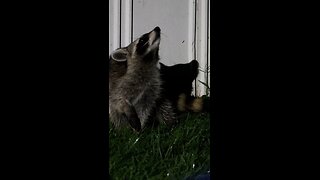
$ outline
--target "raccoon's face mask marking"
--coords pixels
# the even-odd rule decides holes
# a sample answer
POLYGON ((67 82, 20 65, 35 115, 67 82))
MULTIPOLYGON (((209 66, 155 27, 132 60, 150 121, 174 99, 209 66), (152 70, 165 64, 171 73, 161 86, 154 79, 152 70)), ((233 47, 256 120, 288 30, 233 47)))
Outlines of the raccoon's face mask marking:
POLYGON ((150 56, 158 55, 158 51, 160 42, 160 31, 161 31, 159 27, 156 27, 155 29, 150 32, 143 35, 128 46, 124 48, 121 48, 116 50, 111 54, 111 58, 116 61, 121 62, 126 62, 128 58, 137 59, 145 58, 147 56, 152 55, 150 56))
POLYGON ((160 31, 161 31, 159 27, 156 27, 155 29, 150 32, 146 34, 145 34, 138 39, 137 40, 135 50, 138 56, 144 56, 155 50, 156 50, 159 48, 160 40, 160 31))

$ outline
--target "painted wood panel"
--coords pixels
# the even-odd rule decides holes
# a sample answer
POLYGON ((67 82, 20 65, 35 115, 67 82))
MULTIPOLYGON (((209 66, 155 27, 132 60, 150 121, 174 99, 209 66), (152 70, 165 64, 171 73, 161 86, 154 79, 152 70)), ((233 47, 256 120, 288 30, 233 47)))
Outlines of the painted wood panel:
POLYGON ((192 38, 190 39, 189 35, 193 30, 189 28, 190 18, 192 18, 189 12, 189 6, 191 1, 185 0, 183 4, 181 0, 134 0, 133 17, 133 30, 134 38, 138 38, 142 34, 151 30, 158 25, 162 29, 162 34, 160 48, 160 55, 161 59, 160 61, 167 65, 173 65, 177 63, 190 62, 193 58, 192 53, 188 54, 188 45, 192 45, 192 38))
POLYGON ((119 15, 120 9, 120 1, 116 0, 110 0, 109 3, 109 52, 111 52, 116 49, 120 47, 120 13, 119 15))
POLYGON ((207 88, 198 81, 200 81, 208 84, 210 75, 208 74, 210 66, 210 47, 210 30, 209 19, 210 11, 209 0, 109 0, 109 52, 110 52, 119 47, 127 46, 134 39, 158 26, 162 29, 162 38, 160 46, 160 54, 161 62, 167 65, 173 65, 179 63, 187 63, 194 59, 198 60, 200 64, 200 72, 198 78, 194 83, 195 90, 197 97, 208 93, 207 88))
POLYGON ((200 65, 199 70, 199 74, 197 80, 195 83, 196 96, 197 95, 199 96, 207 94, 209 92, 204 84, 209 84, 208 81, 209 74, 208 73, 210 64, 209 56, 210 52, 208 47, 210 42, 209 39, 210 26, 209 25, 209 12, 210 6, 208 6, 209 0, 197 0, 196 7, 195 6, 196 12, 196 21, 195 25, 196 29, 195 35, 196 33, 196 59, 198 60, 200 65))

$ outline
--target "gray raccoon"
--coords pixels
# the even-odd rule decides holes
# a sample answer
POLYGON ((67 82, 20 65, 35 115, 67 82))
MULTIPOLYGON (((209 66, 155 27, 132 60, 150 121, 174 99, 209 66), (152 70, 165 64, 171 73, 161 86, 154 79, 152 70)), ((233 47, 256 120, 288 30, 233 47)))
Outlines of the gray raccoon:
POLYGON ((115 50, 110 56, 111 60, 117 62, 109 62, 110 67, 109 68, 109 90, 110 120, 116 127, 129 123, 132 128, 136 131, 139 131, 144 128, 147 122, 155 111, 157 117, 165 121, 171 118, 163 117, 161 114, 171 113, 169 105, 166 103, 161 103, 166 101, 160 98, 161 88, 160 73, 157 66, 159 59, 160 29, 161 28, 157 27, 150 32, 143 35, 126 47, 115 50), (166 104, 159 108, 155 108, 161 104, 166 104), (127 61, 124 66, 123 61, 127 61))

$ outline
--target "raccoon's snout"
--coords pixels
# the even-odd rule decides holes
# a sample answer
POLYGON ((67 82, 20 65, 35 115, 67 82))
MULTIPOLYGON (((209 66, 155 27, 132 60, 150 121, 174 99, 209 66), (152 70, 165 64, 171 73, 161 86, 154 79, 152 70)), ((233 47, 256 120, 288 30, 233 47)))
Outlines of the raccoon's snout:
POLYGON ((157 26, 158 27, 154 28, 154 30, 150 32, 150 40, 151 44, 150 45, 154 44, 156 41, 160 39, 160 37, 161 29, 157 26))
POLYGON ((160 34, 161 29, 157 26, 158 27, 155 27, 154 31, 158 32, 160 34))
POLYGON ((149 54, 151 52, 156 52, 153 50, 155 50, 159 48, 160 40, 160 33, 161 31, 159 27, 157 27, 150 31, 150 32, 145 34, 140 37, 135 45, 135 50, 133 51, 138 53, 137 54, 141 56, 145 56, 149 54))

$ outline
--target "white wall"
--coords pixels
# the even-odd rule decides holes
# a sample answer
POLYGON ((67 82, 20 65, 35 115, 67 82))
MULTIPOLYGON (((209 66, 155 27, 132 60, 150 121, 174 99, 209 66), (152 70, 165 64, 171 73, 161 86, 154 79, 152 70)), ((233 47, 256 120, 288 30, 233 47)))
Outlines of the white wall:
POLYGON ((210 28, 208 22, 210 6, 208 6, 209 0, 109 0, 109 52, 110 52, 121 46, 126 46, 133 40, 137 38, 141 35, 152 30, 154 27, 158 26, 162 29, 160 49, 160 62, 161 62, 167 65, 173 65, 179 63, 187 63, 194 59, 198 60, 200 64, 200 72, 198 78, 194 86, 198 96, 206 94, 206 89, 198 80, 207 83, 209 77, 206 71, 208 66, 210 66, 210 51, 207 51, 207 46, 211 46, 208 40, 210 33, 206 28, 210 28))
POLYGON ((190 31, 189 26, 190 16, 188 12, 189 6, 189 0, 184 1, 187 3, 181 3, 181 0, 138 0, 134 4, 134 29, 134 38, 138 38, 142 34, 151 30, 158 25, 161 28, 162 32, 160 48, 160 55, 161 59, 160 61, 167 65, 172 65, 183 62, 187 62, 193 58, 188 52, 188 45, 192 44, 189 34, 190 31))

